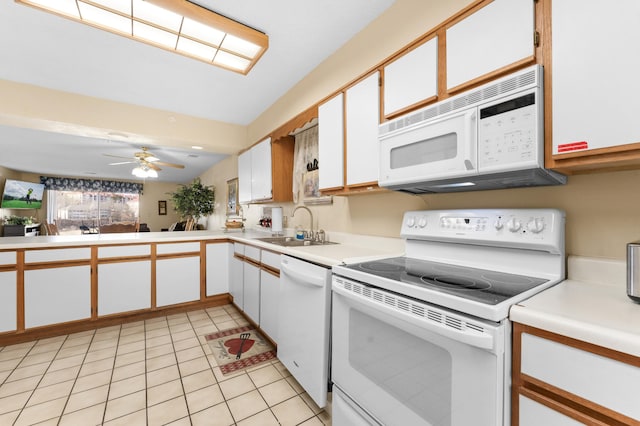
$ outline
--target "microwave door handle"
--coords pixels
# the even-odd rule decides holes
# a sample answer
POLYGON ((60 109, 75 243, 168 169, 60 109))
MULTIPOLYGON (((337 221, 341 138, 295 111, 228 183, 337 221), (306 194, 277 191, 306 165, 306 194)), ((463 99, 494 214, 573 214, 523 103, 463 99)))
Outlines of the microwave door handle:
POLYGON ((355 294, 334 285, 332 291, 346 298, 374 309, 380 311, 395 318, 408 322, 416 326, 447 338, 456 341, 479 348, 489 350, 493 350, 494 344, 493 336, 488 334, 482 335, 477 335, 457 330, 442 324, 419 318, 388 306, 384 303, 380 303, 359 295, 355 294))
POLYGON ((475 170, 477 163, 477 143, 478 145, 477 136, 477 108, 474 108, 472 112, 468 116, 468 131, 469 133, 467 138, 469 150, 467 154, 469 158, 465 159, 464 163, 467 170, 475 170))

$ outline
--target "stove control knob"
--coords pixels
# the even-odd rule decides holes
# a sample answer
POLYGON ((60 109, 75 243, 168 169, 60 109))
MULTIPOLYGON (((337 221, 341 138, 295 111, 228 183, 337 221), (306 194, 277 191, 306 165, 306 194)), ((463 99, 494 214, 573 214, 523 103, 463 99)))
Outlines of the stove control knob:
POLYGON ((541 219, 537 218, 533 218, 527 225, 527 229, 531 232, 536 234, 541 232, 544 230, 545 226, 544 222, 541 219))
POLYGON ((425 228, 427 224, 427 218, 424 216, 423 216, 419 219, 418 226, 421 228, 425 228))
POLYGON ((507 227, 510 232, 514 233, 520 230, 521 226, 521 223, 515 218, 511 218, 507 223, 507 227))
POLYGON ((496 230, 501 230, 504 226, 500 218, 495 221, 494 226, 496 230))
POLYGON ((411 216, 409 216, 406 221, 406 223, 407 227, 411 228, 414 227, 415 223, 415 217, 411 216))

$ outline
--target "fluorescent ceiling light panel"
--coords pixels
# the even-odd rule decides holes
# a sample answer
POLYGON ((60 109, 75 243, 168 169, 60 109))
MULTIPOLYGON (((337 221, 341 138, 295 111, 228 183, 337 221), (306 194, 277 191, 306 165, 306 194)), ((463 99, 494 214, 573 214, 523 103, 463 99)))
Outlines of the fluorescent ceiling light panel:
POLYGON ((172 48, 176 46, 178 36, 173 33, 163 30, 134 20, 133 25, 133 35, 136 37, 147 40, 165 47, 172 48))
POLYGON ((131 34, 131 20, 118 14, 81 2, 77 5, 79 6, 81 15, 84 21, 98 25, 105 25, 109 27, 111 31, 118 31, 127 34, 131 34))
POLYGON ((98 28, 111 32, 236 72, 247 74, 268 48, 268 35, 186 0, 15 0, 16 2, 79 21, 98 28))
POLYGON ((183 37, 179 37, 178 44, 176 50, 195 56, 202 58, 208 61, 212 60, 216 53, 216 49, 204 44, 183 37))
POLYGON ((213 63, 232 69, 243 71, 250 65, 250 61, 246 59, 240 57, 223 51, 218 51, 213 61, 213 63))

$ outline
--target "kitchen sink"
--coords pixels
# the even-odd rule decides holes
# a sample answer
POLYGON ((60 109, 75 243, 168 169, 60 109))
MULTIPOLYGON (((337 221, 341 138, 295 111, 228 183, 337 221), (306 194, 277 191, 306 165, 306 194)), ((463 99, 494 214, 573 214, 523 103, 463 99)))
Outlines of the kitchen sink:
POLYGON ((254 238, 257 240, 269 243, 287 247, 315 246, 328 245, 337 244, 339 243, 326 241, 324 242, 308 240, 298 240, 292 237, 268 237, 254 238))

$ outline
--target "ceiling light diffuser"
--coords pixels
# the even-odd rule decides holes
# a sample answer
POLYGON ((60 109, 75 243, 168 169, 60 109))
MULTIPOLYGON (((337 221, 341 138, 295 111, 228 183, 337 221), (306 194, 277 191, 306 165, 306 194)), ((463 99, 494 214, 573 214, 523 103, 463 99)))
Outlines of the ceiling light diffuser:
POLYGON ((269 41, 266 34, 186 0, 14 0, 17 2, 68 18, 163 49, 246 75, 267 50, 269 41))

